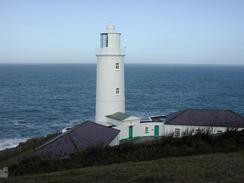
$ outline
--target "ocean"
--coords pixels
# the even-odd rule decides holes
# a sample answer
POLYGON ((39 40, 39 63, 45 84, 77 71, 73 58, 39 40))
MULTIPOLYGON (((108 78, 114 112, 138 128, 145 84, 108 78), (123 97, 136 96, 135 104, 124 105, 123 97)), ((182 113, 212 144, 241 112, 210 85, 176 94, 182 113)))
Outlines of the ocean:
MULTIPOLYGON (((94 120, 95 112, 96 64, 61 64, 53 65, 49 64, 31 65, 26 64, 12 65, 2 64, 0 67, 0 150, 15 146, 20 142, 32 137, 42 136, 51 133, 61 131, 64 127, 71 126, 85 120, 94 120)), ((244 66, 178 65, 173 65, 125 64, 126 106, 126 112, 145 118, 152 115, 167 114, 171 112, 188 108, 215 109, 230 109, 244 115, 244 66)))

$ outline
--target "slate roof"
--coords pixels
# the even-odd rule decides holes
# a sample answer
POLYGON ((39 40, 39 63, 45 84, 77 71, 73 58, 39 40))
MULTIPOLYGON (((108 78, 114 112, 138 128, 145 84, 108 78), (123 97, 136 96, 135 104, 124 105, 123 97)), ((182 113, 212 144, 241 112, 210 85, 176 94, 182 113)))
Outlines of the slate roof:
POLYGON ((144 120, 140 120, 140 123, 151 123, 160 122, 164 122, 166 118, 166 116, 164 115, 160 115, 156 116, 150 116, 149 119, 144 120))
POLYGON ((155 122, 163 122, 165 120, 166 116, 164 115, 160 115, 156 116, 151 116, 150 119, 155 122))
POLYGON ((106 116, 106 117, 121 121, 124 121, 122 120, 126 119, 131 116, 131 115, 124 113, 120 112, 116 112, 116 113, 109 115, 106 116))
POLYGON ((179 125, 200 126, 207 126, 236 127, 244 127, 244 118, 239 115, 239 114, 234 112, 230 110, 218 110, 198 109, 185 109, 187 110, 180 111, 167 115, 166 118, 165 124, 172 125, 179 125))
POLYGON ((32 153, 32 156, 37 156, 47 158, 60 158, 67 157, 72 154, 81 150, 83 150, 89 147, 99 145, 109 145, 115 137, 119 134, 119 130, 104 126, 104 125, 99 124, 92 122, 88 121, 80 124, 72 128, 66 132, 58 136, 39 147, 32 153))

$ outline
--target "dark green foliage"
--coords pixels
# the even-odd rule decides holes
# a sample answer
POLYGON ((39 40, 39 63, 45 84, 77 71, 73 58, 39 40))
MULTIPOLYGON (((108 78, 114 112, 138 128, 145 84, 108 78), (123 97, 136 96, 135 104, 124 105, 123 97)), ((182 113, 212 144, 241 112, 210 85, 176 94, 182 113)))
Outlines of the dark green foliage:
POLYGON ((142 183, 157 183, 161 182, 166 183, 227 183, 233 182, 238 183, 244 182, 244 151, 238 151, 240 152, 224 153, 215 153, 215 154, 187 156, 172 158, 165 158, 148 161, 131 162, 101 166, 97 166, 71 169, 63 171, 52 172, 43 174, 38 174, 22 176, 13 176, 6 179, 0 179, 0 182, 7 183, 76 183, 80 182, 89 183, 131 183, 135 182, 142 183))
MULTIPOLYGON (((29 154, 37 147, 45 143, 60 134, 56 133, 54 134, 50 134, 44 137, 38 137, 30 139, 25 142, 19 144, 17 147, 0 151, 0 169, 2 164, 1 164, 3 161, 8 165, 12 164, 15 160, 16 159, 23 158, 23 157, 28 155, 29 154)), ((4 166, 6 166, 5 164, 4 166)))
POLYGON ((102 146, 92 147, 73 155, 68 159, 52 159, 52 160, 36 158, 27 158, 14 165, 9 168, 11 175, 18 175, 48 172, 63 170, 67 169, 110 164, 137 161, 153 160, 166 157, 181 156, 187 156, 197 154, 201 154, 223 152, 230 152, 244 149, 244 131, 228 130, 227 132, 215 135, 210 135, 209 132, 200 132, 194 135, 190 134, 181 138, 174 138, 173 136, 163 137, 162 138, 151 142, 139 143, 127 143, 117 146, 112 147, 108 146, 102 146))

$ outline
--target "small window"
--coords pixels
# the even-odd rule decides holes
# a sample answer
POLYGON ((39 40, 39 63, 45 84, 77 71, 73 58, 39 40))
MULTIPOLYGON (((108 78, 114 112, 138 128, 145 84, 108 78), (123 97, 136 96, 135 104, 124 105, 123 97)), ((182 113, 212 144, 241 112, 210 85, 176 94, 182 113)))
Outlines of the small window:
POLYGON ((119 70, 120 68, 119 63, 116 63, 116 70, 119 70))
POLYGON ((119 88, 116 88, 116 95, 119 95, 120 93, 119 88))
POLYGON ((100 46, 101 48, 108 47, 108 34, 106 33, 101 33, 100 36, 101 37, 100 46))
POLYGON ((145 133, 149 133, 149 128, 147 127, 145 127, 145 133))
POLYGON ((176 128, 175 131, 175 137, 180 137, 180 129, 176 128))

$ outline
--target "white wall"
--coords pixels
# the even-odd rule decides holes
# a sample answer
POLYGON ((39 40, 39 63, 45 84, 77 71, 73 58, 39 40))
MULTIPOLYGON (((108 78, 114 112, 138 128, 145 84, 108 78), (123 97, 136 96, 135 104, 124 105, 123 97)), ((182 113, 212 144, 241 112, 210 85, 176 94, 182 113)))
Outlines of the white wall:
MULTIPOLYGON (((224 132, 229 128, 227 127, 221 127, 211 126, 213 127, 209 126, 190 126, 174 125, 170 125, 166 124, 164 128, 163 136, 164 134, 164 136, 168 135, 173 134, 175 133, 175 129, 180 129, 180 136, 182 136, 184 132, 188 131, 197 132, 195 131, 199 129, 202 130, 210 130, 211 132, 211 133, 215 134, 217 133, 224 132)), ((240 130, 244 128, 242 128, 237 129, 240 130)))
POLYGON ((113 127, 114 128, 120 130, 120 140, 124 139, 128 139, 129 137, 129 127, 132 126, 133 126, 133 137, 135 137, 140 136, 141 130, 140 122, 140 118, 139 118, 135 116, 131 116, 122 121, 117 120, 110 118, 107 117, 107 121, 108 125, 112 125, 113 127))
POLYGON ((138 136, 139 132, 138 127, 139 127, 140 119, 136 120, 130 121, 125 121, 121 122, 121 124, 113 128, 120 130, 120 140, 124 139, 128 139, 129 137, 129 126, 133 126, 133 137, 134 137, 138 136))
MULTIPOLYGON (((175 129, 179 129, 180 131, 179 137, 180 136, 181 136, 186 132, 191 132, 195 133, 199 130, 208 130, 212 133, 214 134, 224 132, 229 128, 227 127, 220 127, 212 126, 214 127, 208 126, 196 126, 176 125, 172 125, 166 124, 163 122, 155 122, 151 121, 147 122, 140 122, 140 118, 139 118, 135 116, 132 116, 122 121, 117 120, 109 118, 107 118, 108 123, 113 126, 113 128, 120 130, 119 139, 121 140, 130 138, 129 137, 129 127, 132 126, 133 128, 133 137, 144 137, 155 136, 154 132, 156 124, 158 127, 159 125, 159 136, 175 135, 175 129), (145 131, 146 126, 148 128, 148 132, 145 131)), ((244 128, 239 128, 239 131, 240 130, 244 129, 244 128)))
POLYGON ((164 131, 164 126, 162 122, 154 122, 144 123, 140 123, 140 119, 139 118, 135 119, 137 118, 133 119, 132 119, 120 122, 120 121, 109 119, 109 124, 116 125, 113 128, 120 130, 120 140, 127 139, 129 138, 129 127, 132 126, 133 128, 133 137, 154 136, 154 129, 155 125, 158 125, 159 127, 159 136, 162 136, 164 131), (148 133, 145 132, 145 128, 148 127, 148 133))
POLYGON ((164 124, 161 122, 149 122, 147 123, 140 123, 140 129, 139 127, 140 133, 139 131, 139 136, 154 136, 154 128, 157 124, 159 127, 159 136, 163 136, 162 135, 164 131, 164 124), (145 133, 145 128, 148 127, 148 132, 150 133, 145 133))
MULTIPOLYGON (((132 121, 119 122, 120 125, 113 127, 120 130, 120 140, 127 139, 129 138, 129 126, 133 126, 133 137, 145 137, 154 136, 154 129, 155 125, 158 125, 159 127, 159 136, 164 136, 171 135, 175 133, 175 129, 180 129, 180 136, 182 136, 184 132, 193 130, 195 133, 197 129, 204 130, 212 130, 210 131, 214 134, 217 133, 224 132, 229 128, 225 127, 218 127, 198 126, 191 126, 171 125, 166 125, 162 122, 156 122, 140 123, 140 120, 136 120, 132 121), (145 128, 148 127, 148 133, 145 133, 145 128)), ((239 128, 239 130, 243 129, 244 128, 239 128)))
POLYGON ((112 125, 113 126, 120 126, 122 122, 121 121, 110 118, 106 117, 107 124, 110 126, 112 125))
POLYGON ((118 134, 112 141, 109 145, 112 146, 119 145, 120 138, 118 137, 121 135, 118 134))

